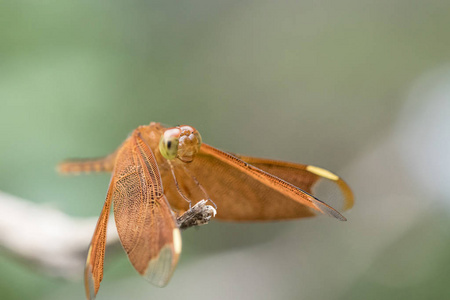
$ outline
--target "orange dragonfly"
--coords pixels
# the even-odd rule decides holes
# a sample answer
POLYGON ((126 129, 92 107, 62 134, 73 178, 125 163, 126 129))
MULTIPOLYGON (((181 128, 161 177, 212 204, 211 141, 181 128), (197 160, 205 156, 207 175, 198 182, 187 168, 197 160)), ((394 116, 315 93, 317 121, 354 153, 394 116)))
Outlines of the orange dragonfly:
POLYGON ((60 173, 113 172, 104 205, 94 233, 88 253, 85 271, 85 286, 87 299, 94 299, 99 289, 103 274, 107 224, 111 203, 114 202, 114 216, 121 243, 135 269, 153 284, 163 286, 167 284, 174 270, 181 252, 181 236, 175 218, 188 211, 192 205, 205 198, 211 201, 217 208, 217 219, 229 221, 261 221, 286 220, 314 216, 319 212, 343 221, 347 220, 339 212, 316 197, 314 191, 315 186, 322 181, 330 182, 340 192, 344 210, 353 206, 353 195, 347 184, 338 176, 324 169, 313 166, 238 155, 223 151, 203 143, 199 132, 191 126, 180 126, 167 128, 160 124, 152 122, 149 126, 139 126, 114 153, 100 159, 70 160, 60 163, 59 168, 60 173))

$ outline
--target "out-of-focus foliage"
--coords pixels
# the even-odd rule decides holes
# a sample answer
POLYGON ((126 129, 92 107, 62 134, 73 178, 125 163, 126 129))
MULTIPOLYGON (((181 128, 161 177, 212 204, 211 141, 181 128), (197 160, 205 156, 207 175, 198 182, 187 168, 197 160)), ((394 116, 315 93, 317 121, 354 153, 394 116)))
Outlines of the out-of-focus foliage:
MULTIPOLYGON (((450 121, 450 1, 267 1, 36 1, 2 0, 0 4, 0 190, 37 202, 46 203, 74 216, 93 216, 100 212, 108 182, 108 175, 66 178, 54 173, 54 165, 63 158, 100 156, 113 151, 134 127, 154 121, 170 124, 191 124, 200 131, 205 142, 229 151, 319 165, 337 172, 353 187, 356 197, 356 208, 345 214, 350 221, 341 223, 325 217, 281 223, 253 224, 216 223, 183 233, 183 256, 170 284, 164 289, 154 288, 137 275, 122 253, 107 253, 106 273, 97 299, 196 299, 200 298, 221 299, 442 299, 450 294, 449 185, 450 121)), ((0 260, 0 299, 81 299, 84 295, 81 277, 69 282, 49 278, 9 256, 1 255, 0 260)))

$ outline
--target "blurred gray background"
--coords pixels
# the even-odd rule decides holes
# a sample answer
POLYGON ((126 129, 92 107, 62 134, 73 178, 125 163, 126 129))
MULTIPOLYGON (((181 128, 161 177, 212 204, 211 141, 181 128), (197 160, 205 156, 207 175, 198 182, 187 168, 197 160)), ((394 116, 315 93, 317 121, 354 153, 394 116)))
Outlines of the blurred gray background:
MULTIPOLYGON (((360 1, 149 1, 37 1, 0 0, 0 190, 37 203, 42 203, 76 217, 99 216, 110 178, 107 174, 63 178, 54 172, 57 162, 68 157, 95 157, 111 153, 135 127, 157 121, 172 125, 190 124, 200 131, 205 142, 228 151, 316 165, 332 170, 345 178, 355 192, 356 206, 344 215, 350 220, 344 223, 325 217, 287 222, 256 224, 213 223, 183 233, 183 254, 170 284, 162 289, 150 285, 135 272, 122 250, 107 252, 105 272, 98 299, 442 299, 450 296, 450 174, 450 1, 360 1)), ((0 299, 83 299, 82 274, 70 281, 48 276, 7 252, 0 252, 0 299)))

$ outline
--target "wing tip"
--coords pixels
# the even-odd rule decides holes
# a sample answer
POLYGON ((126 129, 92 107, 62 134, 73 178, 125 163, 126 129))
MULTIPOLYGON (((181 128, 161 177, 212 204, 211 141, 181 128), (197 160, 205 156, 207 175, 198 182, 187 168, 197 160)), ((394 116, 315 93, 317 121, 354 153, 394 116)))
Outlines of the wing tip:
POLYGON ((89 259, 86 264, 85 271, 85 286, 86 298, 89 300, 94 300, 96 297, 97 292, 95 288, 95 280, 94 276, 92 272, 92 268, 89 263, 89 259))
POLYGON ((339 187, 341 190, 344 196, 345 202, 344 206, 344 210, 348 210, 352 208, 354 204, 354 196, 352 191, 346 182, 340 178, 336 181, 336 182, 339 187))
POLYGON ((157 256, 149 261, 147 268, 141 275, 154 285, 159 287, 163 287, 167 285, 171 278, 175 269, 181 250, 181 238, 180 233, 178 228, 175 228, 173 232, 173 236, 175 240, 173 244, 167 244, 162 248, 157 256))
POLYGON ((339 176, 325 169, 318 167, 310 165, 309 164, 306 168, 306 170, 312 173, 321 177, 327 178, 327 179, 335 181, 339 180, 339 176))
POLYGON ((334 181, 335 181, 338 186, 341 190, 343 194, 344 198, 344 205, 343 209, 348 210, 352 208, 354 204, 354 197, 353 193, 351 189, 348 185, 342 178, 335 174, 325 169, 318 167, 310 165, 306 166, 306 170, 321 177, 334 181))
POLYGON ((173 231, 173 246, 175 254, 178 255, 181 253, 182 249, 182 242, 180 230, 178 228, 174 228, 173 231))
POLYGON ((315 207, 321 212, 325 214, 341 221, 347 221, 347 219, 340 213, 335 209, 321 201, 316 198, 313 198, 316 200, 313 202, 315 207))

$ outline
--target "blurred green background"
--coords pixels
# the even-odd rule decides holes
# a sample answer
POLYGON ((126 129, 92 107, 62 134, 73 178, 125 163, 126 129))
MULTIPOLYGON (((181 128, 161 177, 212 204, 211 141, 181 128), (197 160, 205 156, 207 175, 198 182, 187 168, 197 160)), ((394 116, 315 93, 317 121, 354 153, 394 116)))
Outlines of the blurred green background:
MULTIPOLYGON (((444 299, 450 296, 450 192, 448 171, 450 167, 450 2, 443 0, 355 1, 150 1, 54 1, 0 0, 0 190, 37 203, 44 203, 73 216, 97 216, 101 210, 109 179, 108 175, 61 177, 53 170, 58 161, 70 157, 96 157, 112 152, 135 127, 155 121, 173 125, 190 124, 200 131, 205 142, 228 151, 322 166, 341 175, 355 191, 356 206, 344 215, 350 220, 344 224, 325 217, 287 222, 260 224, 238 224, 214 222, 197 230, 191 229, 183 233, 183 253, 178 267, 169 285, 162 290, 150 285, 135 272, 122 251, 107 253, 106 268, 98 299, 444 299)), ((82 274, 71 282, 45 275, 7 253, 0 252, 0 299, 83 299, 82 274)))

